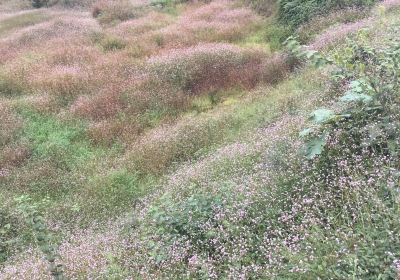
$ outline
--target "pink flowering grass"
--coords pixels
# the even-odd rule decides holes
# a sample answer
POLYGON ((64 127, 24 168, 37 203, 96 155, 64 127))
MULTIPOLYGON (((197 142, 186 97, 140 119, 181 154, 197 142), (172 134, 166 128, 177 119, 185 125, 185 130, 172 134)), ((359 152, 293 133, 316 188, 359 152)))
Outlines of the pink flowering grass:
POLYGON ((382 20, 383 15, 380 13, 394 9, 400 7, 400 3, 395 0, 389 0, 380 2, 378 6, 374 8, 372 16, 366 18, 355 22, 351 22, 335 25, 327 29, 323 32, 314 38, 310 45, 310 48, 318 50, 326 48, 346 38, 350 35, 357 33, 360 29, 367 28, 376 28, 376 23, 382 20), (381 6, 385 10, 379 10, 381 6))
MULTIPOLYGON (((262 88, 248 95, 248 100, 241 106, 235 103, 231 106, 226 106, 216 107, 211 114, 206 114, 195 117, 186 117, 176 123, 174 122, 160 126, 142 135, 127 147, 127 151, 121 163, 146 174, 149 171, 159 174, 173 167, 174 163, 188 160, 200 153, 203 147, 207 147, 227 140, 224 135, 232 129, 243 127, 247 125, 252 126, 247 120, 254 120, 253 116, 258 116, 261 118, 273 119, 275 115, 283 112, 292 105, 296 104, 304 99, 290 90, 294 84, 290 83, 281 86, 274 90, 262 88), (268 93, 263 99, 264 90, 268 93), (276 97, 269 99, 269 95, 276 97)), ((314 100, 307 94, 310 103, 314 100)), ((311 92, 307 86, 307 92, 311 92)), ((310 88, 315 85, 309 84, 310 88)))
POLYGON ((128 36, 134 36, 145 35, 146 32, 150 32, 161 28, 173 22, 173 19, 169 15, 155 11, 152 11, 147 14, 139 18, 123 22, 117 25, 112 31, 121 36, 127 37, 128 36))
POLYGON ((371 25, 371 19, 365 19, 360 21, 346 24, 342 24, 338 26, 334 26, 330 28, 321 34, 316 37, 314 41, 310 44, 310 48, 318 50, 331 46, 337 42, 344 39, 349 35, 355 33, 361 29, 367 27, 371 25))
MULTIPOLYGON (((343 279, 372 275, 398 276, 400 271, 398 207, 393 207, 398 201, 398 159, 389 155, 386 145, 381 150, 362 147, 348 136, 348 129, 338 126, 327 137, 326 151, 313 162, 303 158, 303 139, 298 137, 313 109, 320 106, 332 108, 332 97, 342 93, 328 82, 325 70, 295 69, 296 64, 283 54, 270 54, 256 47, 243 46, 242 38, 261 36, 258 30, 264 21, 249 8, 235 1, 216 0, 212 1, 191 1, 177 6, 176 10, 145 8, 139 18, 131 18, 131 12, 116 8, 102 27, 86 10, 53 8, 40 10, 51 16, 44 22, 22 27, 0 39, 0 201, 0 279, 51 279, 47 262, 37 246, 32 230, 19 212, 21 207, 15 199, 23 194, 32 198, 28 207, 38 207, 50 232, 66 277, 72 279, 309 279, 336 277, 343 279), (2 243, 14 234, 13 242, 2 243), (2 260, 4 244, 8 255, 2 260)), ((395 25, 395 0, 386 0, 388 18, 382 11, 382 20, 374 16, 357 22, 350 21, 357 11, 333 15, 325 21, 320 19, 311 22, 326 32, 316 37, 311 47, 321 49, 340 41, 364 26, 371 26, 374 43, 379 44, 381 36, 396 36, 395 31, 382 31, 395 25)), ((124 2, 128 7, 149 4, 139 0, 124 2)), ((114 0, 101 5, 117 5, 114 0)))
MULTIPOLYGON (((78 97, 69 108, 75 115, 91 119, 96 121, 108 119, 100 124, 91 126, 91 135, 101 135, 104 127, 112 128, 116 135, 126 134, 125 130, 120 130, 121 124, 125 122, 129 130, 134 131, 133 135, 143 130, 146 123, 139 123, 134 117, 149 111, 162 107, 172 113, 187 110, 194 95, 200 95, 204 93, 226 89, 232 87, 252 88, 261 83, 273 84, 283 79, 290 70, 290 65, 286 62, 285 57, 278 56, 264 59, 264 54, 257 50, 242 49, 233 45, 225 44, 201 44, 189 48, 168 50, 156 56, 149 57, 141 67, 132 66, 131 71, 124 71, 115 76, 115 70, 120 67, 113 67, 114 72, 108 74, 114 78, 114 83, 109 83, 98 90, 95 95, 88 94, 78 97), (118 113, 125 112, 125 121, 118 120, 111 121, 118 113)), ((117 54, 110 57, 117 57, 117 62, 121 59, 117 54)), ((93 70, 97 75, 99 75, 99 70, 93 70)), ((108 69, 109 65, 103 64, 108 69)))
POLYGON ((389 10, 399 8, 400 6, 400 1, 396 0, 385 0, 381 2, 380 5, 382 5, 384 8, 389 10))
MULTIPOLYGON (((297 31, 299 35, 300 40, 304 42, 310 41, 324 32, 329 32, 331 26, 333 30, 335 28, 337 29, 342 28, 341 26, 345 24, 351 25, 351 23, 358 22, 365 18, 369 17, 371 11, 364 9, 350 8, 336 11, 327 15, 314 18, 309 22, 301 26, 297 31)), ((331 37, 335 37, 334 33, 331 37)))
POLYGON ((162 39, 162 45, 176 47, 188 45, 193 45, 199 42, 232 41, 240 39, 256 25, 260 23, 260 19, 249 8, 236 8, 227 1, 214 1, 209 4, 187 11, 177 22, 158 31, 152 35, 162 39))
POLYGON ((225 87, 234 82, 238 85, 250 87, 255 85, 253 79, 257 79, 258 64, 261 62, 261 55, 256 52, 247 51, 231 45, 223 44, 203 44, 187 49, 178 49, 172 50, 163 55, 153 57, 149 59, 150 70, 157 78, 180 87, 190 93, 201 92, 225 87))
MULTIPOLYGON (((58 246, 59 257, 65 269, 65 276, 71 279, 92 278, 107 277, 108 272, 108 268, 114 258, 120 255, 121 250, 124 250, 124 240, 119 235, 121 228, 121 220, 119 223, 109 224, 107 232, 102 232, 97 229, 76 230, 68 234, 66 239, 58 246)), ((34 248, 30 248, 20 255, 13 265, 6 265, 0 269, 0 273, 1 279, 13 280, 16 279, 52 279, 47 267, 46 260, 41 256, 41 252, 34 248)), ((118 277, 117 273, 114 277, 118 277)))

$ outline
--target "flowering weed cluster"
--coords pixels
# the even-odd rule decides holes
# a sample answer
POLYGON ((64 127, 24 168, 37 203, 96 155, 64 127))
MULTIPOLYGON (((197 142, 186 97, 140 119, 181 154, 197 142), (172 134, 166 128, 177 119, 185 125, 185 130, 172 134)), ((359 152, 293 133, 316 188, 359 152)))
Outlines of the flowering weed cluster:
POLYGON ((7 1, 0 1, 0 7, 11 7, 7 12, 0 11, 0 252, 0 279, 49 279, 53 277, 75 279, 393 279, 400 277, 399 168, 399 48, 397 38, 399 22, 397 0, 387 0, 371 10, 347 9, 313 19, 298 29, 278 21, 274 12, 280 6, 267 0, 253 1, 101 1, 91 11, 80 11, 95 1, 68 1, 70 8, 53 7, 30 12, 12 12, 14 6, 7 1), (288 41, 299 57, 279 51, 282 38, 295 32, 310 45, 305 48, 293 39, 288 41), (323 68, 300 67, 305 57, 323 68), (357 34, 354 40, 341 44, 348 34, 357 34), (313 51, 312 47, 324 50, 329 56, 313 51))

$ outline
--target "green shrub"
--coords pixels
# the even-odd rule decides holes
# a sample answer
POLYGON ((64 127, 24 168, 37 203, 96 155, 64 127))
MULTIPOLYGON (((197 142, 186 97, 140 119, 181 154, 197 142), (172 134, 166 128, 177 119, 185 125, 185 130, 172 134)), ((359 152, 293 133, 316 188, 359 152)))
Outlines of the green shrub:
POLYGON ((46 199, 44 199, 40 202, 33 202, 31 197, 23 195, 14 199, 17 203, 17 211, 24 217, 26 222, 31 229, 32 233, 35 238, 36 243, 39 248, 44 256, 45 260, 47 261, 48 269, 50 273, 54 280, 66 280, 63 274, 63 265, 58 261, 59 256, 57 252, 57 248, 53 243, 53 236, 48 228, 45 220, 42 216, 41 212, 41 208, 45 207, 49 201, 46 199))
POLYGON ((105 207, 111 206, 112 207, 117 206, 122 206, 128 203, 130 204, 135 199, 141 194, 140 184, 138 176, 133 173, 129 173, 126 169, 112 171, 108 174, 106 178, 99 179, 100 186, 95 190, 98 201, 101 201, 102 206, 105 207))
POLYGON ((31 0, 31 3, 32 7, 36 8, 40 8, 44 6, 47 6, 49 2, 49 0, 31 0))
POLYGON ((18 236, 18 222, 15 216, 12 215, 5 209, 0 208, 0 264, 8 259, 9 256, 12 255, 14 245, 18 236))
POLYGON ((98 32, 93 34, 92 35, 92 40, 94 43, 99 45, 101 49, 107 52, 108 51, 114 51, 124 49, 126 46, 126 42, 120 38, 118 37, 103 33, 98 32))
MULTIPOLYGON (((315 244, 317 258, 308 261, 309 270, 305 278, 325 278, 333 274, 339 279, 395 279, 398 272, 397 262, 400 256, 400 241, 396 233, 400 231, 400 223, 396 217, 399 213, 398 202, 399 177, 400 163, 399 159, 400 145, 399 115, 400 73, 398 66, 400 61, 400 44, 398 40, 381 42, 381 47, 371 46, 363 40, 365 33, 361 33, 359 41, 351 41, 332 58, 324 58, 315 51, 301 50, 297 44, 289 39, 289 45, 297 56, 311 58, 313 63, 320 61, 333 64, 335 70, 332 75, 336 89, 341 96, 333 109, 318 109, 311 114, 312 125, 300 133, 306 140, 305 154, 310 160, 310 165, 302 177, 307 179, 307 184, 303 183, 301 196, 305 194, 313 201, 313 219, 322 219, 324 228, 311 234, 303 246, 310 246, 308 242, 315 244), (326 250, 334 251, 339 249, 328 249, 328 245, 335 247, 339 239, 341 247, 349 251, 338 258, 328 254, 326 250), (335 228, 335 232, 341 231, 340 237, 333 232, 331 227, 335 228), (313 193, 318 193, 318 199, 313 193)), ((288 261, 294 264, 297 258, 305 258, 296 254, 288 261)), ((289 194, 293 201, 296 194, 289 194)))
POLYGON ((377 1, 373 0, 338 0, 340 1, 332 0, 280 0, 278 12, 280 20, 287 24, 291 25, 296 27, 308 21, 317 15, 326 14, 336 9, 341 9, 347 7, 357 7, 370 6, 377 1))
POLYGON ((290 26, 282 24, 276 23, 272 23, 266 27, 265 37, 268 42, 270 47, 273 51, 281 49, 283 43, 293 32, 292 28, 290 26))

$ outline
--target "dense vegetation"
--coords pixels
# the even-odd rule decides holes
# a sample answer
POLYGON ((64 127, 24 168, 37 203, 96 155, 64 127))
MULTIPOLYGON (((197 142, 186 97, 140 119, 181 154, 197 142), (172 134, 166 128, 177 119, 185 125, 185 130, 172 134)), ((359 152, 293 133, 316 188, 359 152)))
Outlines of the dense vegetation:
POLYGON ((279 3, 279 15, 282 21, 289 24, 297 27, 301 24, 306 22, 319 15, 323 15, 333 11, 343 9, 349 7, 353 7, 357 8, 370 6, 376 2, 375 0, 334 0, 336 1, 328 0, 280 0, 279 3))
POLYGON ((400 137, 400 2, 396 0, 376 1, 240 0, 188 1, 157 0, 67 1, 0 1, 0 279, 396 279, 400 277, 400 137))

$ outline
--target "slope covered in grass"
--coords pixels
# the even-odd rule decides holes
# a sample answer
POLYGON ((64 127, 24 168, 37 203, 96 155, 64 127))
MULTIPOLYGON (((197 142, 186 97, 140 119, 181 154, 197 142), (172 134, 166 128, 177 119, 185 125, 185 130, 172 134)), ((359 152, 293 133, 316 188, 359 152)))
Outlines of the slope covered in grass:
MULTIPOLYGON (((0 1, 5 12, 0 16, 0 40, 0 279, 384 279, 394 279, 400 275, 398 126, 400 1, 386 0, 372 7, 360 2, 335 6, 328 16, 313 10, 296 25, 281 15, 288 12, 273 1, 215 1, 101 1, 79 5, 67 1, 51 2, 49 8, 21 12, 16 2, 0 1), (290 34, 297 36, 284 47, 282 43, 290 34)), ((305 9, 310 1, 286 1, 305 9)))

